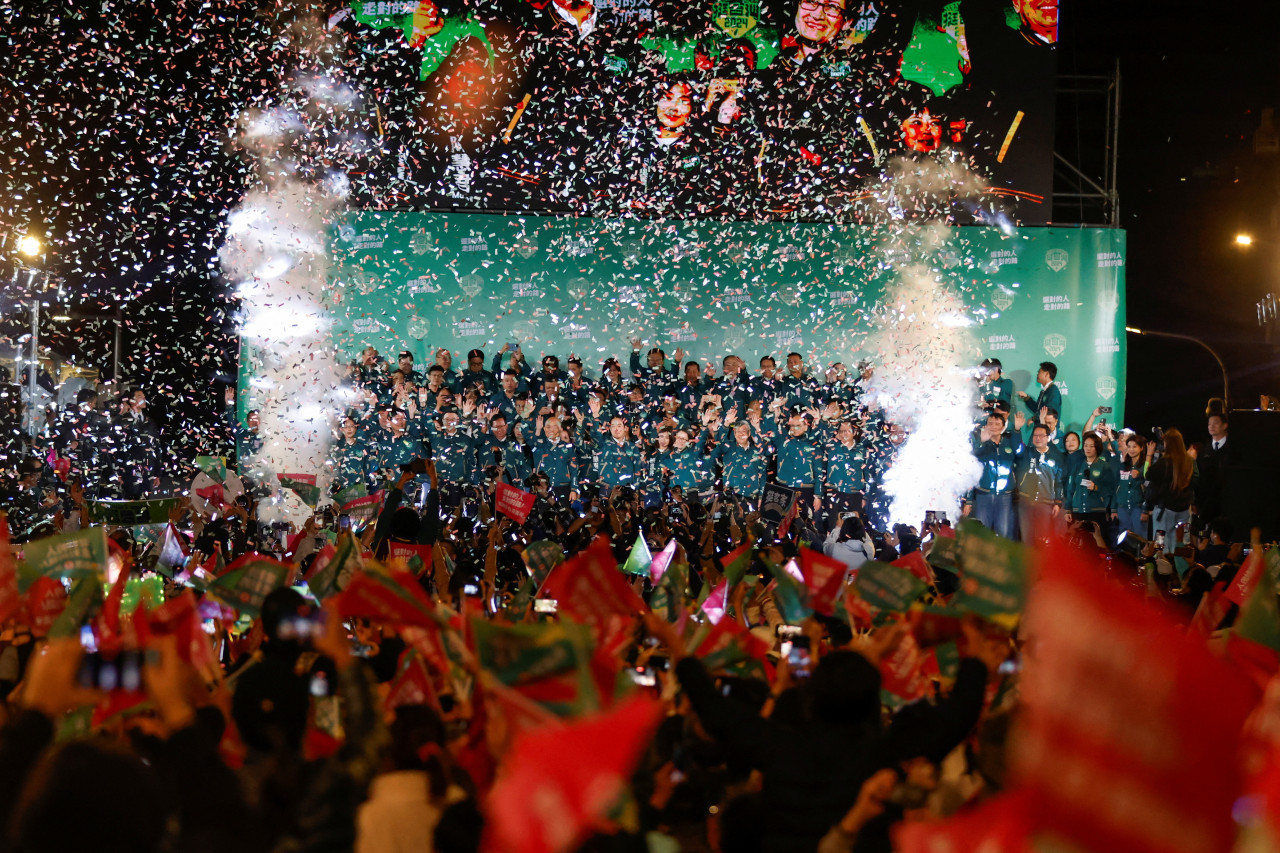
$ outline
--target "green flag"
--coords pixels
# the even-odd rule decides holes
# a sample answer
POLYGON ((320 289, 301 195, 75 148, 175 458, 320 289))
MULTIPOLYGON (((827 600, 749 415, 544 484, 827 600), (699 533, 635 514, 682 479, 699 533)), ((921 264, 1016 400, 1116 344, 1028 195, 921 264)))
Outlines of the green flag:
POLYGON ((775 601, 782 616, 790 624, 799 624, 814 613, 807 603, 807 589, 782 567, 766 562, 767 566, 775 580, 775 601))
POLYGON ((868 604, 886 612, 905 612, 928 586, 906 569, 879 561, 868 561, 859 568, 854 580, 854 585, 862 599, 868 604))
POLYGON ((952 602, 953 606, 1007 626, 1015 622, 1023 607, 1025 595, 1025 571, 1026 551, 1023 546, 1000 537, 980 525, 963 523, 957 531, 963 569, 959 589, 952 602))
POLYGON ((294 474, 278 474, 278 480, 282 489, 289 489, 295 492, 303 501, 306 505, 314 509, 320 497, 320 490, 316 481, 316 474, 294 474))
POLYGON ((210 585, 208 592, 228 605, 253 618, 260 616, 263 601, 274 590, 284 585, 293 566, 256 554, 249 554, 234 562, 229 570, 210 585))
POLYGON ((629 574, 642 575, 647 576, 652 562, 652 557, 642 531, 637 534, 636 540, 626 561, 622 567, 622 571, 629 574))
POLYGON ((80 628, 95 607, 101 604, 103 597, 102 584, 99 579, 91 577, 81 577, 73 583, 66 606, 50 627, 49 635, 50 639, 73 637, 78 636, 80 628))
POLYGON ((956 538, 950 537, 936 536, 931 548, 925 559, 929 566, 935 569, 942 569, 958 575, 959 569, 960 554, 956 538))
POLYGON ((722 560, 723 570, 730 589, 736 586, 743 578, 751 562, 753 550, 750 542, 742 546, 726 555, 722 560))
POLYGON ((28 583, 40 576, 77 578, 86 577, 96 577, 103 574, 108 552, 106 532, 104 527, 94 527, 77 532, 42 538, 25 544, 19 574, 21 591, 25 591, 24 580, 28 583))
POLYGON ((319 565, 315 566, 307 582, 309 588, 316 599, 322 601, 340 590, 344 583, 344 574, 349 574, 358 564, 358 559, 353 560, 357 555, 354 537, 348 532, 340 533, 332 554, 327 554, 327 547, 315 558, 319 565))
POLYGON ((195 463, 198 469, 208 475, 219 483, 225 483, 226 475, 225 457, 202 456, 195 457, 195 463))
POLYGON ((1242 639, 1252 641, 1280 653, 1280 608, 1277 603, 1276 587, 1270 571, 1258 572, 1258 580, 1250 596, 1245 602, 1235 626, 1235 634, 1242 639))

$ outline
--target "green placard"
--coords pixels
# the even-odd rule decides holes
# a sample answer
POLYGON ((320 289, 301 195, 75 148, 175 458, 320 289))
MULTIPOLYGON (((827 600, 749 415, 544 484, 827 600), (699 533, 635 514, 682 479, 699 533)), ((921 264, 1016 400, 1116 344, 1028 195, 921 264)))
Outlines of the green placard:
POLYGON ((863 599, 869 604, 883 611, 898 612, 905 612, 926 588, 925 584, 905 569, 878 561, 868 561, 860 567, 855 578, 855 586, 863 599))
POLYGON ((1021 545, 1002 538, 976 523, 962 523, 957 531, 963 569, 959 589, 953 601, 955 607, 987 618, 1016 616, 1022 611, 1025 595, 1026 549, 1021 545))

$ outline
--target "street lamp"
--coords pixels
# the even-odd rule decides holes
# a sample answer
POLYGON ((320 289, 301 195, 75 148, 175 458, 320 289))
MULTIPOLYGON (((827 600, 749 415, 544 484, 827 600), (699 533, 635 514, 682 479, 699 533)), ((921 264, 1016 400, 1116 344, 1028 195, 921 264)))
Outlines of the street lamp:
POLYGON ((1223 389, 1223 399, 1224 405, 1229 406, 1229 383, 1227 370, 1220 356, 1206 343, 1202 340, 1193 336, 1182 334, 1140 329, 1132 326, 1125 326, 1126 332, 1141 336, 1147 335, 1190 342, 1198 345, 1208 351, 1217 363, 1222 375, 1223 389))

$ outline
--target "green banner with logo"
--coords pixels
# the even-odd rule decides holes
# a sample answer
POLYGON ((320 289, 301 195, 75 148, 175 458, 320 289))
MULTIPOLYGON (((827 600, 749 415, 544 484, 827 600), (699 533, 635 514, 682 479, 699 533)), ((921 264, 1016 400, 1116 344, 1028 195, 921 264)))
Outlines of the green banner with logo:
MULTIPOLYGON (((541 352, 579 355, 593 377, 606 356, 628 356, 632 336, 707 364, 731 352, 744 358, 753 373, 761 356, 800 352, 816 374, 835 360, 851 365, 862 357, 882 295, 902 264, 901 232, 878 226, 789 223, 687 222, 369 211, 350 214, 334 226, 330 270, 335 343, 345 361, 371 343, 393 362, 397 351, 410 350, 419 365, 432 363, 436 347, 449 347, 460 369, 470 348, 484 349, 487 363, 504 343, 519 343, 533 365, 541 352)), ((1016 388, 1036 396, 1035 374, 1040 361, 1056 362, 1066 425, 1078 429, 1096 406, 1111 406, 1108 423, 1123 424, 1125 358, 1124 231, 1112 229, 950 227, 924 252, 925 232, 911 242, 912 261, 921 260, 967 304, 980 354, 999 358, 1016 388)), ((253 375, 253 352, 247 352, 241 370, 253 375)))

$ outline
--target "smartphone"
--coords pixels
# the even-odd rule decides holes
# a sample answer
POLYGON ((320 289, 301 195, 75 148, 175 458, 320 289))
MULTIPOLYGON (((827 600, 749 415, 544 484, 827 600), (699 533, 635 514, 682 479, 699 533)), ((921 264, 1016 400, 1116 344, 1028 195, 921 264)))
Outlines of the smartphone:
POLYGON ((800 678, 807 678, 811 672, 811 660, 809 638, 801 635, 793 638, 790 642, 790 647, 787 653, 787 660, 793 677, 800 678))
POLYGON ((534 599, 533 608, 535 613, 553 614, 557 613, 558 607, 558 601, 553 599, 534 599))
MULTIPOLYGON (((1110 414, 1113 412, 1113 408, 1110 406, 1103 406, 1099 407, 1099 414, 1110 414)), ((1102 422, 1105 423, 1105 421, 1102 422)))
POLYGON ((520 343, 512 341, 508 345, 510 350, 516 352, 520 351, 520 343))
POLYGON ((777 635, 781 638, 793 638, 802 635, 804 630, 801 626, 789 625, 779 625, 777 629, 777 635))
POLYGON ((1164 549, 1166 538, 1166 533, 1162 530, 1157 530, 1154 542, 1155 541, 1157 548, 1164 549))
POLYGON ((317 611, 312 613, 291 615, 281 618, 277 628, 277 637, 282 640, 294 640, 304 643, 308 643, 313 639, 321 635, 324 631, 323 612, 317 611))
POLYGON ((1087 477, 1081 479, 1081 485, 1086 485, 1092 481, 1087 477))
POLYGON ((463 594, 473 596, 479 595, 480 591, 479 586, 475 584, 465 584, 463 587, 463 594))
POLYGON ((656 676, 652 671, 645 669, 631 668, 628 671, 632 680, 636 685, 646 687, 656 687, 656 676))
POLYGON ((337 528, 338 531, 350 531, 352 526, 352 518, 348 515, 342 515, 338 517, 337 528))
POLYGON ((107 691, 120 690, 134 692, 142 690, 142 671, 143 653, 139 651, 123 651, 110 660, 97 651, 83 656, 78 676, 78 682, 82 687, 107 691))

